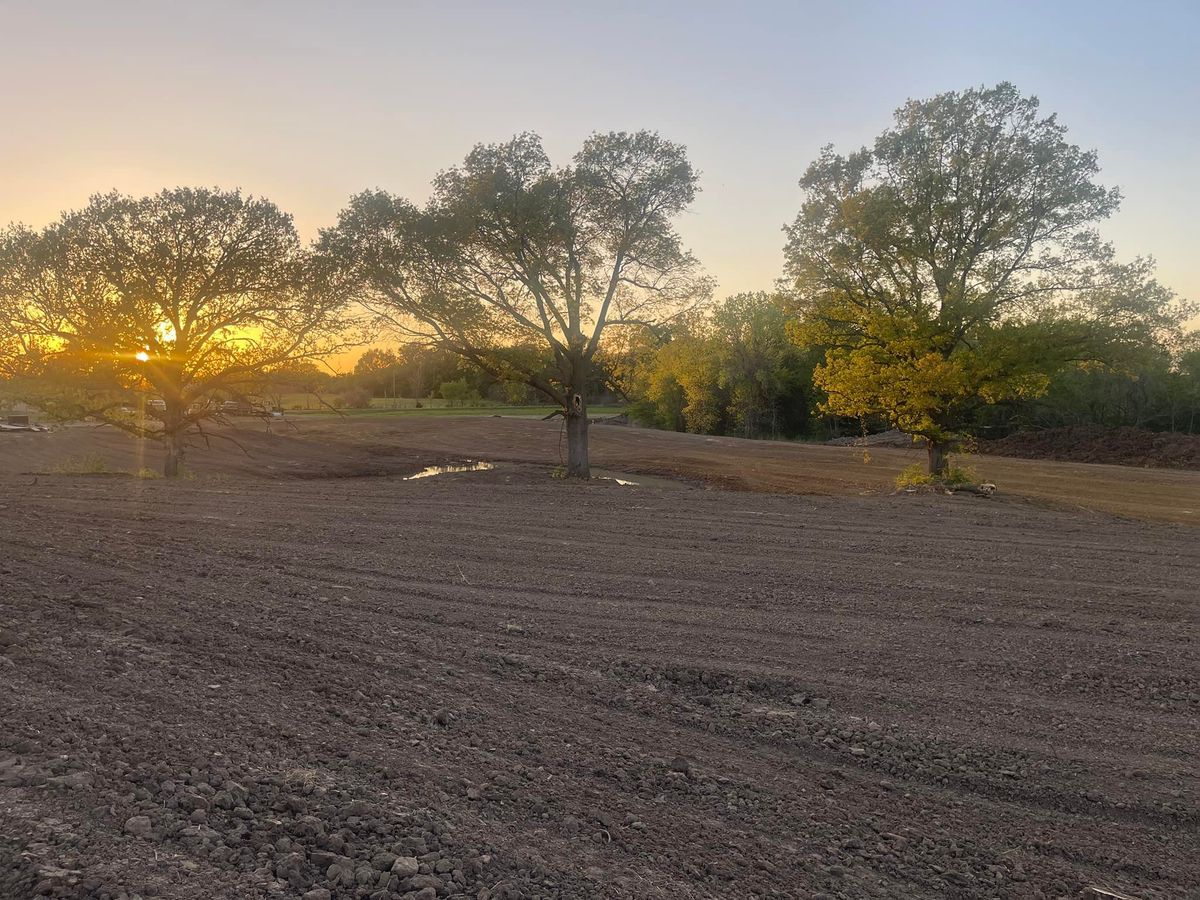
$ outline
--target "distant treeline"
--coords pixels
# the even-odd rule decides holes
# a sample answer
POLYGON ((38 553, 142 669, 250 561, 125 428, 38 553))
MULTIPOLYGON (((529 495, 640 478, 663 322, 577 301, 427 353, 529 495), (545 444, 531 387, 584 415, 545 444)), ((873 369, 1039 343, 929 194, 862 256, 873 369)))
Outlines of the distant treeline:
MULTIPOLYGON (((883 417, 843 417, 820 412, 828 398, 812 376, 824 357, 823 348, 799 346, 793 337, 787 296, 759 291, 732 296, 664 331, 606 351, 600 358, 590 395, 598 402, 628 401, 630 416, 640 424, 667 430, 740 437, 818 440, 887 429, 891 423, 883 417)), ((1157 340, 1126 353, 1118 367, 1080 361, 1055 374, 1042 395, 982 406, 962 430, 983 438, 999 438, 1020 430, 1086 425, 1200 435, 1200 344, 1194 331, 1174 347, 1157 340)), ((527 385, 499 380, 447 350, 413 344, 394 349, 365 350, 352 371, 338 376, 311 363, 278 372, 270 382, 277 393, 315 392, 340 407, 366 407, 372 398, 440 398, 459 405, 483 401, 524 405, 545 402, 527 385)))
POLYGON ((1009 83, 907 101, 871 145, 843 153, 826 146, 800 176, 804 203, 786 233, 783 271, 774 292, 739 294, 713 304, 713 283, 675 228, 701 188, 685 147, 651 131, 593 133, 566 164, 554 164, 534 133, 474 147, 461 163, 439 174, 424 205, 379 189, 358 193, 310 245, 300 240, 290 215, 264 198, 210 188, 177 187, 144 198, 102 193, 38 231, 16 223, 0 231, 0 392, 66 420, 91 418, 165 443, 164 474, 179 475, 185 448, 229 407, 258 408, 262 395, 335 393, 342 406, 364 406, 374 397, 438 397, 456 406, 489 400, 525 404, 542 397, 564 415, 567 477, 589 478, 589 404, 625 398, 635 419, 662 428, 752 437, 811 438, 894 427, 925 442, 931 479, 953 478, 948 459, 967 433, 995 438, 1019 428, 1090 424, 1195 433, 1200 426, 1200 339, 1186 328, 1200 309, 1157 281, 1151 257, 1120 258, 1097 228, 1120 207, 1120 191, 1100 183, 1097 155, 1068 141, 1065 126, 1009 83), (383 339, 404 349, 367 351, 348 375, 322 374, 326 360, 383 339))
MULTIPOLYGON (((361 354, 350 371, 340 373, 320 363, 302 361, 276 369, 261 379, 259 393, 276 408, 285 409, 290 405, 298 408, 307 404, 295 400, 295 395, 310 395, 314 402, 345 409, 362 409, 372 405, 372 400, 445 400, 451 406, 468 406, 492 403, 519 406, 548 405, 547 397, 527 384, 498 378, 447 349, 411 342, 396 348, 369 348, 361 354)), ((621 402, 625 396, 609 388, 604 371, 597 371, 588 396, 599 404, 621 402)))
MULTIPOLYGON (((814 383, 814 370, 825 358, 825 348, 800 346, 793 340, 788 298, 782 294, 756 293, 735 295, 716 305, 709 314, 678 326, 665 344, 642 348, 635 356, 628 388, 632 415, 638 422, 662 429, 757 438, 803 438, 820 440, 844 435, 885 430, 893 425, 885 416, 846 417, 821 413, 829 399, 826 391, 814 383)), ((1157 431, 1200 435, 1200 334, 1193 331, 1174 343, 1159 339, 1125 349, 1116 365, 1085 361, 1073 363, 1050 376, 1044 393, 1033 397, 1015 397, 980 406, 962 424, 962 431, 983 438, 1001 437, 1019 430, 1079 425, 1138 428, 1157 431)))

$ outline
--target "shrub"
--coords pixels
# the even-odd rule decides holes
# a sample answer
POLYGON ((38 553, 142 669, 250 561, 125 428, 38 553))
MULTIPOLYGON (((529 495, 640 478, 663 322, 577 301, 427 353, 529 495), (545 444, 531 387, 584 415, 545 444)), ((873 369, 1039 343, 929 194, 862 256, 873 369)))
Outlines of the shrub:
POLYGON ((357 409, 361 409, 370 408, 372 399, 370 390, 360 387, 355 387, 342 393, 340 399, 346 408, 357 409))
POLYGON ((480 393, 470 385, 465 377, 452 381, 443 382, 439 388, 439 392, 450 407, 462 407, 470 405, 478 405, 482 400, 480 393))
POLYGON ((902 490, 912 487, 926 486, 935 484, 954 487, 978 482, 978 476, 973 468, 949 466, 943 477, 937 478, 927 472, 922 464, 916 463, 904 469, 897 477, 895 481, 896 487, 902 490))

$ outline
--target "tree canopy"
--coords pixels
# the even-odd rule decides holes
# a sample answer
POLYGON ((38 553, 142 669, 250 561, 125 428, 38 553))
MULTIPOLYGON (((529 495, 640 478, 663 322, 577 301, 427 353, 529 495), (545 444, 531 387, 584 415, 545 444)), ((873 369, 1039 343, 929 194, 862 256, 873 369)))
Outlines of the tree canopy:
POLYGON ((84 209, 69 213, 39 232, 15 225, 0 235, 0 302, 10 317, 10 330, 22 343, 21 354, 10 357, 10 372, 35 404, 67 418, 95 417, 140 436, 161 439, 167 446, 166 474, 178 474, 186 434, 219 413, 218 396, 233 396, 267 372, 333 351, 339 344, 333 336, 347 326, 339 297, 315 289, 309 257, 301 245, 290 217, 267 200, 219 190, 178 188, 140 199, 114 193, 95 196, 84 209))
POLYGON ((788 338, 789 315, 780 296, 764 292, 735 294, 707 309, 707 316, 684 319, 662 346, 644 345, 637 349, 639 360, 633 370, 636 416, 647 423, 676 430, 715 434, 735 434, 749 438, 795 436, 809 427, 811 369, 810 355, 788 338))
POLYGON ((166 473, 177 474, 188 435, 230 435, 203 427, 226 406, 262 411, 253 399, 337 391, 336 404, 358 408, 377 397, 528 402, 539 394, 556 403, 565 420, 568 476, 588 477, 588 401, 615 392, 632 400, 631 415, 661 427, 751 437, 838 434, 845 426, 898 427, 925 441, 937 475, 959 436, 1090 422, 1195 432, 1200 426, 1200 363, 1180 324, 1196 311, 1157 282, 1150 258, 1121 261, 1096 228, 1119 207, 1119 193, 1099 183, 1097 155, 1072 144, 1059 121, 1007 83, 907 102, 871 146, 843 155, 827 146, 803 175, 804 205, 787 231, 785 278, 774 292, 739 293, 712 307, 711 286, 675 228, 698 194, 699 178, 684 147, 649 131, 592 134, 567 164, 553 164, 536 134, 476 146, 461 163, 436 176, 429 201, 419 205, 379 189, 357 194, 313 246, 302 246, 290 217, 267 200, 222 190, 179 188, 140 198, 105 193, 38 232, 16 224, 0 231, 0 378, 6 398, 28 401, 62 419, 94 417, 167 446, 166 473), (348 374, 313 364, 341 348, 380 339, 348 374), (354 328, 369 319, 370 337, 354 328))
POLYGON ((535 134, 522 134, 503 144, 478 145, 462 163, 437 177, 432 197, 424 208, 379 190, 354 196, 335 227, 324 232, 318 245, 335 280, 398 331, 451 350, 499 378, 526 383, 559 404, 568 422, 568 475, 587 477, 587 388, 605 329, 628 327, 653 328, 707 297, 709 286, 674 229, 672 220, 688 207, 696 194, 698 177, 681 146, 646 131, 592 135, 567 167, 554 168, 535 134))
POLYGON ((931 472, 944 469, 946 450, 959 428, 980 406, 1041 395, 1053 374, 1077 359, 1118 360, 1124 349, 1145 343, 1163 330, 1177 328, 1183 311, 1154 279, 1149 259, 1122 265, 1094 228, 1118 207, 1119 193, 1096 183, 1097 156, 1066 141, 1066 129, 1052 116, 1040 117, 1038 101, 1006 83, 907 103, 871 147, 843 156, 826 147, 800 181, 807 196, 799 216, 787 230, 786 259, 802 342, 826 348, 825 360, 815 371, 816 384, 827 393, 826 410, 844 416, 884 416, 895 426, 928 440, 931 472))

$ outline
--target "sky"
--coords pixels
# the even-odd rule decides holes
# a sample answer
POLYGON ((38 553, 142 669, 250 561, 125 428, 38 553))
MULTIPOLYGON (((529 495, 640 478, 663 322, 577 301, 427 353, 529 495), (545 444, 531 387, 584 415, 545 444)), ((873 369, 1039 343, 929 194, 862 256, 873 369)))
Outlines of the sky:
POLYGON ((242 2, 0 0, 0 221, 41 226, 110 188, 141 196, 175 184, 236 187, 271 199, 293 215, 303 238, 313 238, 359 190, 378 187, 422 201, 436 172, 457 163, 478 142, 500 141, 528 129, 541 135, 553 160, 566 163, 590 132, 649 128, 685 145, 702 174, 700 198, 678 224, 684 240, 718 282, 718 295, 770 287, 782 272, 783 225, 794 218, 803 199, 796 182, 825 143, 847 152, 872 142, 904 100, 1009 80, 1059 116, 1073 142, 1098 151, 1102 183, 1122 189, 1123 209, 1101 228, 1123 257, 1153 255, 1161 280, 1181 295, 1200 300, 1200 243, 1195 222, 1200 197, 1200 0, 901 2, 725 0, 541 0, 406 2, 242 2))

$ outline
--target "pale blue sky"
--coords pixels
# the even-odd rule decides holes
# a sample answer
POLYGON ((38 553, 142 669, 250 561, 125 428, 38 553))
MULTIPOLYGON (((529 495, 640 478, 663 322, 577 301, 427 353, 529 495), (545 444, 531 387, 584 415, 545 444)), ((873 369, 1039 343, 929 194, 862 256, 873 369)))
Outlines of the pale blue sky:
POLYGON ((70 2, 0 0, 0 220, 41 225, 100 189, 144 193, 175 184, 237 186, 269 197, 294 214, 305 237, 332 221, 351 193, 376 185, 422 200, 434 173, 462 158, 472 144, 537 130, 556 159, 565 161, 591 130, 653 128, 687 145, 703 176, 701 198, 680 225, 689 244, 720 283, 719 293, 770 287, 782 268, 782 227, 800 207, 797 180, 823 143, 849 150, 873 139, 904 99, 1009 79, 1060 116, 1076 143, 1099 150, 1104 182, 1124 190, 1124 210, 1103 229, 1123 255, 1152 254, 1159 260, 1161 279, 1182 294, 1200 299, 1200 260, 1195 222, 1200 193, 1200 0, 1185 2, 703 2, 328 2, 70 2))

